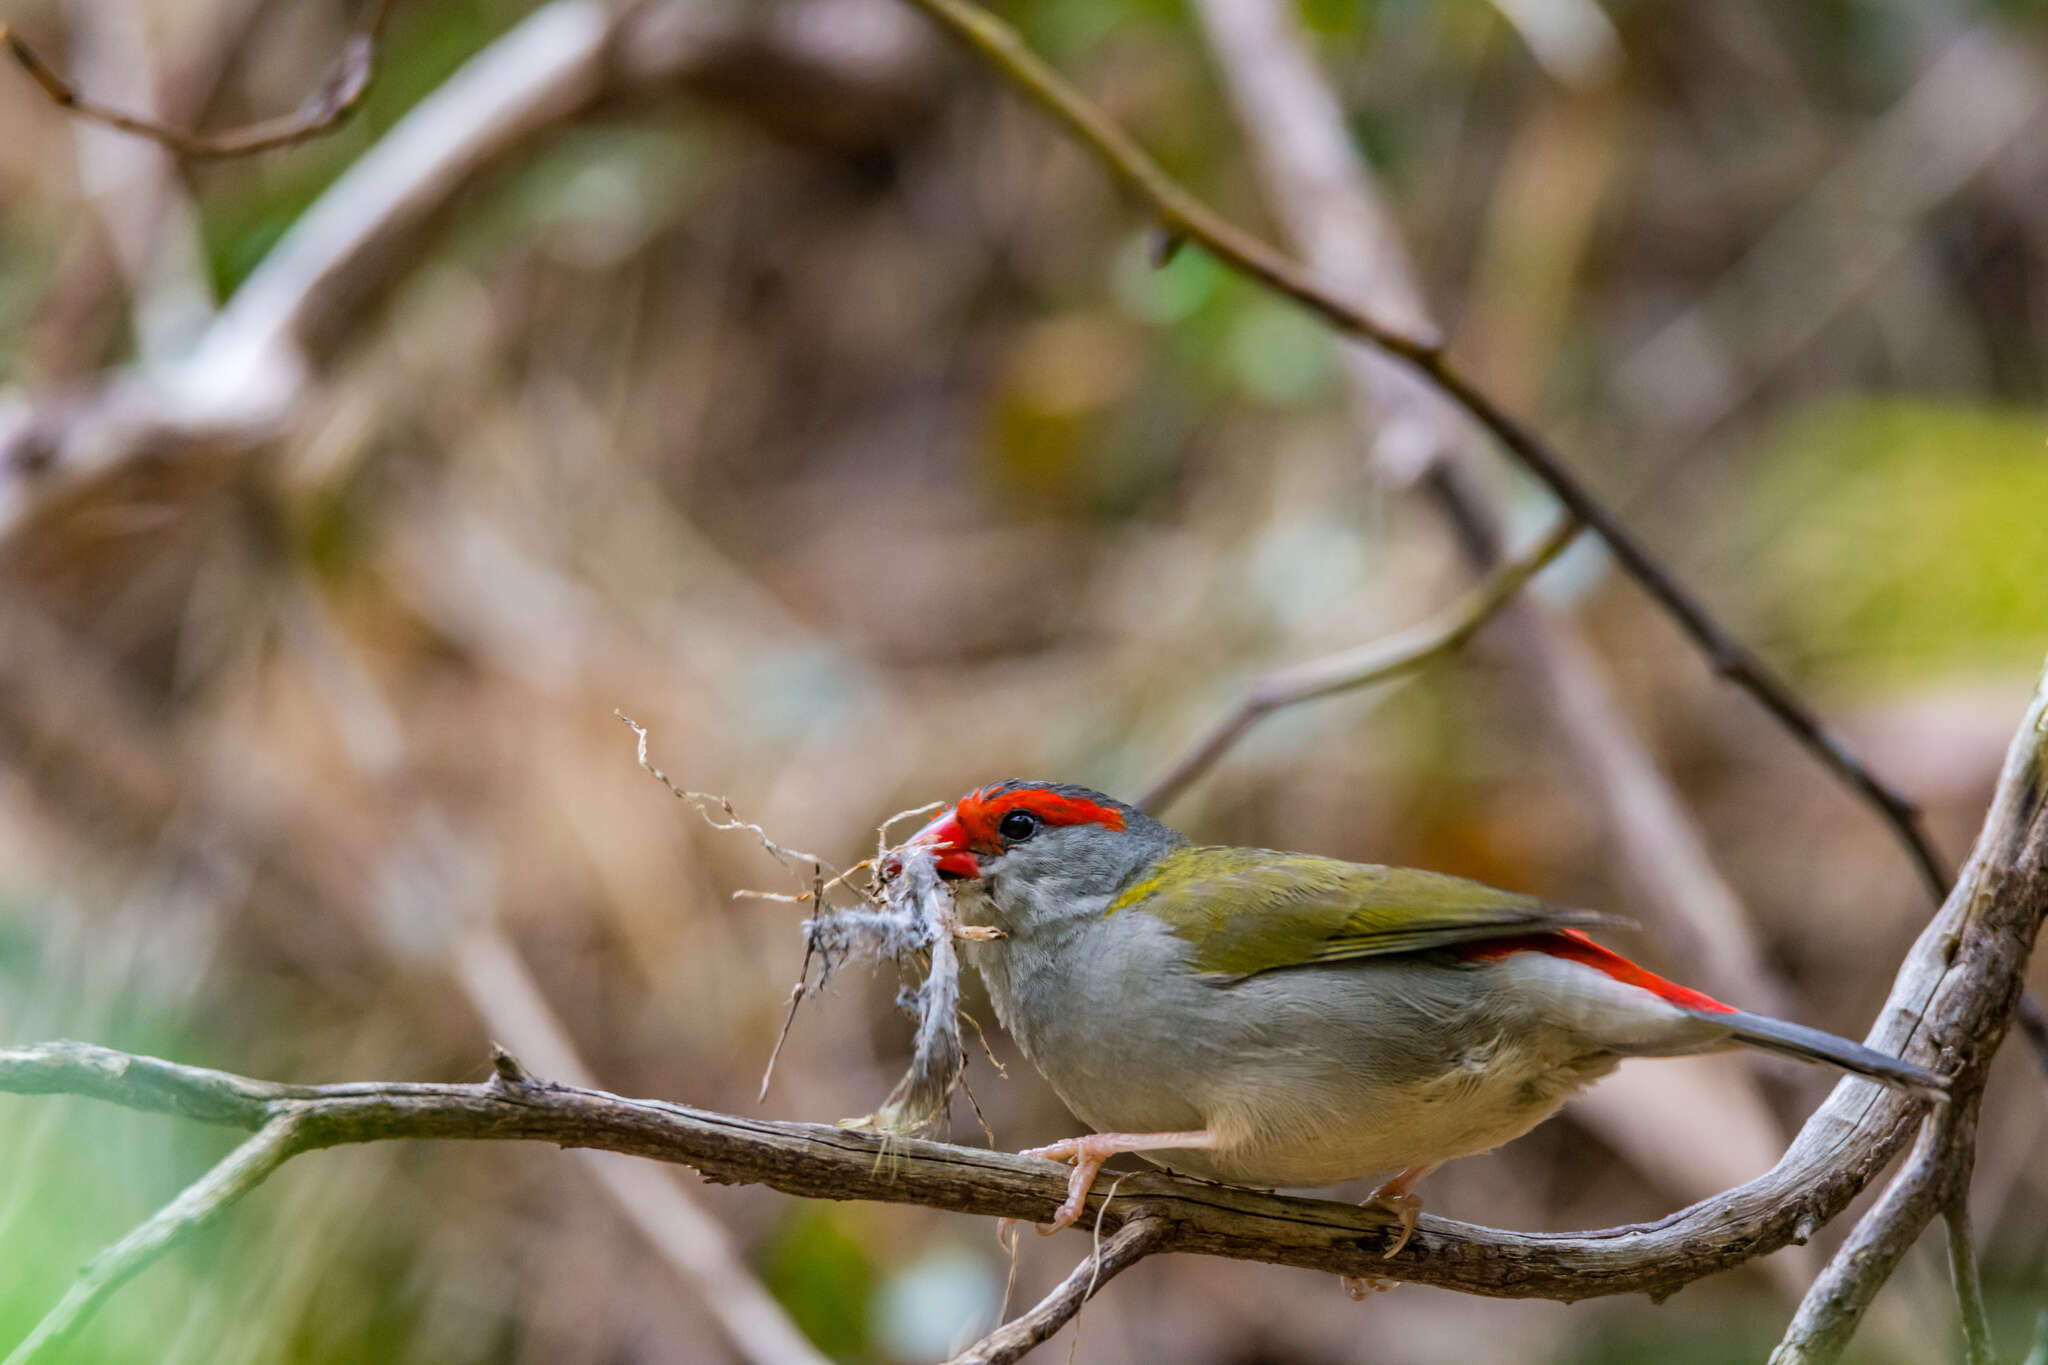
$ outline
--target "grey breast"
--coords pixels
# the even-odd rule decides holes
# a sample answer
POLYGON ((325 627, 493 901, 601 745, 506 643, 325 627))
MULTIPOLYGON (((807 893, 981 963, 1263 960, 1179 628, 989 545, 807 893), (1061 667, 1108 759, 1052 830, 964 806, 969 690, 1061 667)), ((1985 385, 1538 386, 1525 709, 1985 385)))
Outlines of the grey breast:
POLYGON ((1068 1106, 1096 1130, 1169 1131, 1202 1127, 1204 1118, 1191 1100, 1192 1083, 1216 1064, 1213 1034, 1194 1023, 1214 1009, 1213 990, 1185 969, 1186 945, 1151 917, 1128 915, 1106 920, 1099 916, 1079 916, 1033 927, 1000 940, 971 945, 970 956, 986 981, 1000 1021, 1068 1106))

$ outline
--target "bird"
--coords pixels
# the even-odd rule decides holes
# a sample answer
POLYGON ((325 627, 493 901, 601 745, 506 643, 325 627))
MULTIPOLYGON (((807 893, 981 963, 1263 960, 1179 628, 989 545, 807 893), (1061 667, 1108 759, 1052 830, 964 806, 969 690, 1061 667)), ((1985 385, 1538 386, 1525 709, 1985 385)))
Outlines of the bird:
POLYGON ((903 846, 927 855, 954 892, 957 919, 978 932, 962 944, 1008 1034, 1090 1132, 1023 1153, 1073 1164, 1066 1198, 1044 1233, 1074 1224, 1104 1161, 1128 1152, 1175 1173, 1256 1189, 1318 1188, 1370 1177, 1378 1182, 1366 1200, 1401 1220, 1388 1258, 1408 1243, 1421 1209, 1413 1185, 1446 1161, 1492 1150, 1526 1133, 1627 1057, 1676 1057, 1744 1046, 1825 1064, 1938 1102, 1948 1082, 1929 1069, 1811 1027, 1745 1011, 1658 976, 1597 942, 1587 931, 1629 922, 1445 874, 1258 848, 1198 845, 1134 806, 1080 785, 1011 779, 977 789, 945 808, 903 846))

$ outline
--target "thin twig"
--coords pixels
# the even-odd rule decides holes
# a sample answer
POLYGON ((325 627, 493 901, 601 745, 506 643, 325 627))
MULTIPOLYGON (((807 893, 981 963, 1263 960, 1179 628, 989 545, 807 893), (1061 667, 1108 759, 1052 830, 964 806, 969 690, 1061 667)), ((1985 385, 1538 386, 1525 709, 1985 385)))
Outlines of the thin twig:
POLYGON ((98 1256, 86 1267, 60 1300, 0 1365, 27 1365, 54 1357, 113 1291, 267 1179, 283 1163, 309 1146, 302 1124, 286 1109, 270 1120, 168 1204, 98 1256))
POLYGON ((1983 1295, 1967 1204, 1967 1181, 1949 1202, 1944 1214, 1952 1279, 1958 1302, 1967 1365, 1995 1365, 1996 1354, 1983 1295))
MULTIPOLYGON (((650 760, 648 750, 649 738, 647 729, 615 708, 614 715, 635 733, 637 762, 677 799, 694 806, 710 827, 719 831, 742 830, 753 834, 764 849, 792 872, 802 875, 796 864, 809 863, 815 868, 831 868, 837 873, 836 865, 816 855, 781 844, 770 837, 760 825, 742 820, 729 798, 718 794, 686 790, 674 783, 664 771, 650 760)), ((846 874, 838 874, 835 882, 846 874)))
POLYGON ((1842 781, 1877 808, 1908 851, 1930 895, 1939 902, 1952 884, 1916 804, 1881 781, 1762 660, 1728 633, 1570 471, 1559 454, 1536 433, 1499 407, 1469 380, 1440 359, 1421 367, 1451 398, 1472 415, 1598 535, 1620 563, 1698 645, 1716 674, 1745 690, 1842 781))
POLYGON ((1557 450, 1499 405, 1448 360, 1438 338, 1410 336, 1388 327, 1336 295, 1303 267, 1211 210, 1172 178, 1095 104, 1027 47, 1015 31, 970 0, 908 0, 966 45, 1085 144, 1111 172, 1147 201, 1170 235, 1199 243, 1216 258, 1304 306, 1342 333, 1375 345, 1410 365, 1488 431, 1606 544, 1621 564, 1692 638, 1715 672, 1748 692, 1845 783, 1876 807, 1905 845, 1935 899, 1945 896, 1950 881, 1914 804, 1879 780, 1761 660, 1731 636, 1573 473, 1557 450))
POLYGON ((1260 718, 1287 707, 1396 678, 1458 649, 1512 600, 1523 585, 1571 544, 1583 527, 1569 514, 1524 553, 1508 561, 1433 620, 1383 639, 1269 674, 1249 688, 1237 705, 1138 797, 1137 805, 1149 810, 1163 809, 1213 766, 1260 718))
POLYGON ((1326 289, 1310 272, 1262 240, 1225 219, 1173 179, 1120 126, 1032 50, 1012 27, 968 0, 908 0, 977 53, 1097 155, 1107 168, 1153 207, 1170 241, 1195 240, 1220 260, 1326 319, 1332 326, 1418 364, 1440 353, 1443 340, 1434 334, 1408 335, 1389 327, 1326 289))
POLYGON ((983 1049, 985 1056, 998 1075, 1006 1079, 1009 1073, 1005 1064, 995 1056, 986 1034, 977 1019, 963 1007, 960 1011, 960 1017, 972 1027, 983 1049))
POLYGON ((0 43, 50 101, 84 119, 157 142, 180 156, 193 159, 224 159, 255 154, 299 144, 334 129, 355 112, 374 81, 379 45, 394 0, 373 0, 363 25, 349 36, 319 84, 294 112, 231 130, 214 133, 193 132, 105 104, 82 93, 5 24, 0 24, 0 43))
POLYGON ((1926 1116, 1907 1162, 1830 1261, 1803 1300, 1770 1360, 1770 1365, 1830 1365, 1839 1358, 1878 1291, 1943 1204, 1952 1186, 1951 1154, 1956 1145, 1974 1141, 1974 1120, 1959 1128, 1965 1104, 1959 1100, 1926 1116))
POLYGON ((805 997, 808 969, 813 951, 807 946, 803 967, 798 981, 791 990, 786 1014, 766 1064, 757 1095, 757 1103, 765 1102, 780 1053, 790 1033, 799 1007, 805 997))
POLYGON ((1172 1229, 1167 1219, 1139 1211, 1092 1251, 1060 1284, 1035 1306, 950 1359, 945 1365, 1009 1365, 1048 1339, 1078 1315, 1084 1303, 1108 1280, 1165 1245, 1172 1229))
POLYGON ((943 806, 944 802, 934 801, 900 811, 890 816, 880 823, 877 828, 877 846, 876 859, 880 858, 888 852, 891 846, 889 835, 890 829, 897 824, 908 819, 929 814, 943 806))
POLYGON ((989 1147, 994 1148, 997 1144, 993 1130, 966 1077, 964 1064, 957 1084, 961 1092, 965 1096, 989 1147))

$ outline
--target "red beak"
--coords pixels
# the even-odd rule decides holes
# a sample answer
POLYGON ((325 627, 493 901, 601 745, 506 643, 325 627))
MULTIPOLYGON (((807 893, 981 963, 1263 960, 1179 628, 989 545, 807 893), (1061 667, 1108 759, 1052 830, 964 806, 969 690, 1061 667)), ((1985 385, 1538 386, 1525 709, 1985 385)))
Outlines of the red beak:
POLYGON ((967 879, 977 878, 981 875, 977 859, 968 848, 966 834, 959 822, 955 810, 949 806, 910 839, 907 844, 932 849, 940 855, 935 859, 935 866, 942 876, 967 879))

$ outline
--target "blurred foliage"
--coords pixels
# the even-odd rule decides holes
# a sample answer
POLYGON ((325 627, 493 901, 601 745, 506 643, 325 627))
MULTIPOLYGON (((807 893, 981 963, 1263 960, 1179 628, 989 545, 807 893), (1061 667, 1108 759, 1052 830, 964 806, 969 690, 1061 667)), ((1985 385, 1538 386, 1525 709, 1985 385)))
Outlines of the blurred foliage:
POLYGON ((2048 634, 2048 539, 2042 516, 2048 505, 2048 414, 1926 402, 1844 400, 1789 414, 1778 427, 1761 435, 1756 478, 1745 490, 1744 524, 1755 548, 1743 576, 1770 594, 1765 607, 1777 650, 1811 676, 1873 688, 1896 688, 1957 671, 2025 669, 2039 657, 2048 634))
POLYGON ((396 4, 380 49, 376 80, 358 108, 336 133, 284 154, 214 166, 202 172, 201 223, 216 291, 225 296, 254 269, 297 217, 407 111, 454 73, 459 66, 533 7, 521 0, 439 0, 431 5, 396 4))
MULTIPOLYGON (((1014 773, 1134 790, 1262 672, 1416 623, 1466 582, 1429 500, 1379 478, 1352 423, 1335 347, 1313 322, 1186 247, 1157 267, 1150 224, 1042 118, 934 44, 850 135, 789 118, 862 102, 861 80, 820 94, 762 41, 700 81, 605 104, 480 175, 370 296, 287 434, 253 452, 178 451, 54 508, 0 549, 0 1010, 10 1039, 67 1034, 279 1078, 476 1076, 490 1036, 463 981, 462 929, 484 919, 504 935, 605 1086, 746 1113, 800 953, 792 908, 729 899, 783 881, 750 844, 706 831, 637 770, 614 706, 650 724, 657 761, 795 843, 852 862, 882 815, 1014 773)), ((1742 634, 1815 691, 1960 851, 2047 636, 2048 184, 2038 114, 2004 146, 1970 151, 1971 108, 1887 144, 1923 73, 1971 26, 2037 73, 2048 12, 2039 3, 1607 4, 1625 61, 1598 89, 1558 82, 1490 4, 1306 0, 1298 6, 1456 347, 1486 383, 1535 420, 1742 634), (1954 186, 1890 240, 1841 176, 1954 186)), ((119 1294, 71 1355, 85 1361, 691 1362, 727 1358, 702 1306, 559 1152, 420 1146, 310 1155, 119 1294)), ((1195 836, 1442 867, 1589 905, 1627 908, 1603 804, 1494 633, 1409 685, 1272 717, 1171 814, 1195 836)), ((1622 708, 1685 793, 1816 1023, 1857 1033, 1927 906, 1886 838, 1587 549, 1538 584, 1597 641, 1622 708)), ((1478 1302, 1409 1288, 1360 1310, 1320 1276, 1171 1257, 1136 1269, 1087 1309, 1075 1360, 1696 1363, 1756 1359, 1784 1322, 1783 1275, 1743 1270, 1655 1306, 1478 1302)), ((920 1211, 816 1204, 689 1183, 813 1340, 846 1362, 926 1361, 993 1312, 1006 1268, 981 1225, 920 1211)), ((80 1262, 206 1166, 232 1135, 81 1103, 0 1097, 0 1347, 24 1332, 80 1262)), ((0 378, 64 397, 128 358, 132 299, 80 183, 70 125, 15 81, 0 85, 0 378)), ((1190 185, 1235 219, 1269 231, 1261 185, 1186 0, 1016 0, 1002 10, 1190 185)), ((338 134, 287 153, 187 169, 213 290, 243 282, 299 215, 461 63, 537 7, 528 0, 398 3, 371 98, 338 134)), ((1432 1178, 1432 1208, 1522 1228, 1593 1226, 1656 1217, 1683 1200, 1568 1119, 1432 1178)), ((201 53, 209 2, 148 8, 166 89, 225 54, 203 121, 222 127, 292 106, 362 6, 258 1, 201 53)), ((1977 1211, 2004 1344, 2019 1341, 2048 1264, 2041 1108, 2020 1058, 1988 1110, 1977 1211)), ((844 979, 800 1017, 764 1113, 817 1120, 870 1110, 903 1064, 888 982, 844 979)), ((1861 1360, 1918 1363, 1950 1344, 1938 1257, 1923 1248, 1858 1341, 1861 1360)), ((1073 1122, 998 1036, 1009 1079, 972 1078, 1002 1146, 1062 1137, 1073 1122)), ((1020 1301, 1066 1273, 1076 1239, 1024 1239, 1020 1301)), ((1520 538, 1550 514, 1524 477, 1482 466, 1520 538)), ((69 8, 45 0, 8 19, 59 56, 69 8)), ((1789 1126, 1827 1079, 1770 1072, 1767 1091, 1789 1126)))
MULTIPOLYGON (((252 1360, 323 1362, 478 1359, 464 1354, 414 1355, 422 1324, 411 1282, 418 1249, 407 1237, 344 1237, 336 1208, 288 1228, 294 1204, 305 1219, 305 1188, 278 1181, 216 1225, 192 1237, 160 1265, 125 1289, 121 1311, 99 1314, 57 1359, 87 1365, 252 1360), (363 1257, 339 1270, 319 1257, 336 1246, 363 1257), (287 1230, 302 1239, 299 1253, 281 1260, 274 1250, 287 1230)), ((16 1173, 0 1192, 0 1339, 18 1342, 60 1296, 80 1266, 167 1202, 241 1140, 241 1133, 77 1099, 8 1099, 0 1103, 0 1168, 16 1173)), ((42 930, 52 908, 23 906, 0 918, 0 995, 10 1001, 9 1036, 89 1035, 123 1049, 164 1056, 207 1055, 217 1047, 146 988, 111 995, 77 975, 42 930)), ((374 1179, 359 1191, 367 1199, 377 1189, 374 1179)))
POLYGON ((867 1242, 847 1225, 849 1220, 842 1206, 793 1200, 758 1256, 765 1283, 789 1309, 795 1321, 819 1348, 840 1361, 871 1359, 874 1347, 870 1308, 879 1275, 867 1242))

